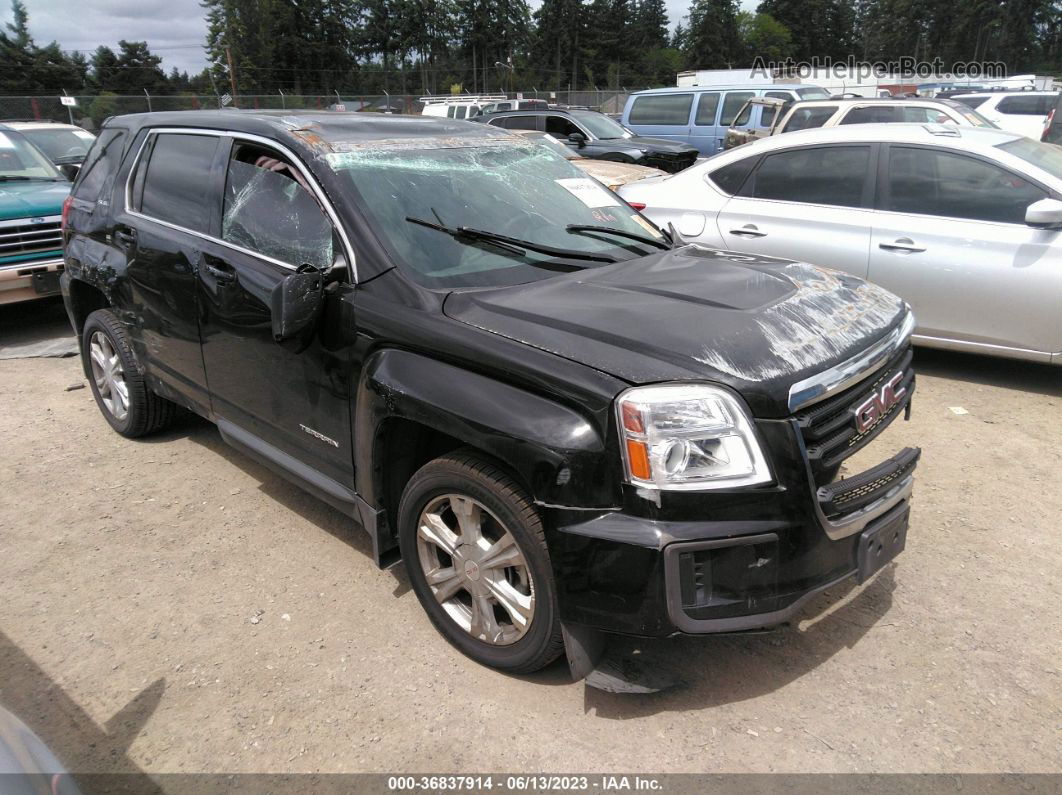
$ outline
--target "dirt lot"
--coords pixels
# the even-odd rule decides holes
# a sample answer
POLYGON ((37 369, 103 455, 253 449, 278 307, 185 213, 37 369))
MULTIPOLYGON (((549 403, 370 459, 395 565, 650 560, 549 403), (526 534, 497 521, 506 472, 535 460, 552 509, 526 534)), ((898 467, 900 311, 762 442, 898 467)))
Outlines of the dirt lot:
MULTIPOLYGON (((99 415, 89 389, 65 390, 84 379, 77 358, 0 360, 0 479, 0 702, 24 718, 75 771, 223 772, 728 771, 1062 771, 1062 478, 1062 370, 953 354, 921 352, 913 420, 890 431, 895 441, 924 447, 907 552, 863 588, 831 592, 808 607, 799 625, 770 635, 677 639, 643 646, 641 652, 670 666, 685 684, 655 696, 612 696, 570 681, 562 664, 530 677, 511 678, 475 665, 452 650, 429 626, 401 570, 378 572, 369 558, 367 540, 337 513, 226 446, 210 424, 190 417, 162 436, 134 443, 113 434, 99 415)), ((0 335, 61 327, 61 308, 48 304, 33 313, 0 308, 0 335)))

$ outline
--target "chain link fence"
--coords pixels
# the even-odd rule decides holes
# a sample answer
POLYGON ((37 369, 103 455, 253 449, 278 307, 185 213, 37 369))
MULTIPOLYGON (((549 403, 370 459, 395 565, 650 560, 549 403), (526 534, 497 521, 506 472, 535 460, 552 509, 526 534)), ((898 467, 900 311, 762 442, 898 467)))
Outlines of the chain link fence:
MULTIPOLYGON (((244 109, 334 110, 420 114, 423 108, 419 95, 387 94, 383 95, 329 94, 306 95, 278 93, 239 96, 187 93, 167 95, 119 95, 108 93, 85 96, 0 96, 0 120, 49 120, 74 123, 90 130, 97 129, 106 117, 134 113, 205 109, 214 109, 226 106, 244 109)), ((628 95, 626 91, 591 90, 587 91, 542 91, 532 90, 506 94, 511 99, 541 99, 551 104, 585 107, 613 114, 621 112, 628 95)))

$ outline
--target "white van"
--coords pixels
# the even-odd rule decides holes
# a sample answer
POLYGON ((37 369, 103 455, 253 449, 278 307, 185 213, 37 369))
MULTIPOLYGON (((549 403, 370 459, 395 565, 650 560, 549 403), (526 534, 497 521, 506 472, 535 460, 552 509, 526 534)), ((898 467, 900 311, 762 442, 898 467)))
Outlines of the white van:
POLYGON ((504 94, 482 95, 465 95, 424 96, 419 100, 423 105, 422 115, 462 119, 471 118, 482 113, 485 106, 496 103, 505 101, 509 98, 504 94))

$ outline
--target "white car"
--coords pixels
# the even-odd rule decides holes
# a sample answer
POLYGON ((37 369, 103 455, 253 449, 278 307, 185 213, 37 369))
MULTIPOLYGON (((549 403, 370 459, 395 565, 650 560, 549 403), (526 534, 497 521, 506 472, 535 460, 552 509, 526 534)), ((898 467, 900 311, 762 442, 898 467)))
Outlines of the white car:
POLYGON ((964 104, 973 109, 1002 129, 1018 133, 1039 140, 1044 128, 1046 118, 1058 101, 1059 91, 1019 91, 1017 92, 987 92, 966 94, 953 96, 951 100, 964 104))
POLYGON ((72 177, 83 161, 97 136, 75 125, 49 121, 19 121, 15 120, 2 122, 6 126, 18 131, 51 160, 56 165, 64 169, 64 173, 72 177), (64 167, 73 167, 72 171, 66 172, 64 167))
POLYGON ((867 278, 910 302, 918 319, 915 341, 922 344, 1062 364, 1062 162, 1062 149, 1001 130, 947 125, 881 124, 823 128, 774 136, 725 152, 672 176, 642 180, 620 187, 618 193, 661 228, 673 223, 683 238, 711 247, 796 259, 867 278))

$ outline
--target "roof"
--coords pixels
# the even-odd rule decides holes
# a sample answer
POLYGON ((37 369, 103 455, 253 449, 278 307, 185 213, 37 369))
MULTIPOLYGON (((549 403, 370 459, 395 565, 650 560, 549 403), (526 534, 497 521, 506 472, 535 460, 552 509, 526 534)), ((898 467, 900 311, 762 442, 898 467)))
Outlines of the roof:
POLYGON ((803 100, 793 103, 791 107, 828 106, 848 104, 894 106, 917 105, 925 104, 936 105, 944 105, 959 110, 968 111, 969 107, 951 99, 945 98, 893 96, 889 97, 848 97, 826 98, 803 100))
POLYGON ((0 122, 0 124, 15 130, 38 129, 72 129, 84 131, 81 127, 67 123, 48 120, 30 120, 13 120, 0 122))
POLYGON ((114 117, 107 122, 107 126, 119 126, 136 131, 146 127, 185 127, 195 129, 211 129, 245 133, 282 141, 301 143, 312 148, 328 150, 331 143, 353 143, 399 139, 479 138, 485 135, 505 135, 504 130, 486 132, 483 125, 435 116, 319 111, 312 112, 217 110, 197 110, 133 114, 114 117))
POLYGON ((693 92, 735 89, 756 90, 777 90, 822 89, 820 85, 804 83, 774 83, 752 82, 741 82, 739 83, 710 83, 687 86, 676 86, 643 90, 631 92, 631 96, 658 94, 683 93, 689 93, 693 92))
POLYGON ((946 125, 932 125, 912 123, 885 123, 835 126, 788 132, 756 140, 714 156, 707 161, 714 170, 715 164, 725 164, 756 152, 764 152, 793 146, 835 143, 924 143, 963 149, 984 149, 1022 138, 1020 134, 1000 129, 946 125), (941 132, 933 132, 934 127, 941 132))

